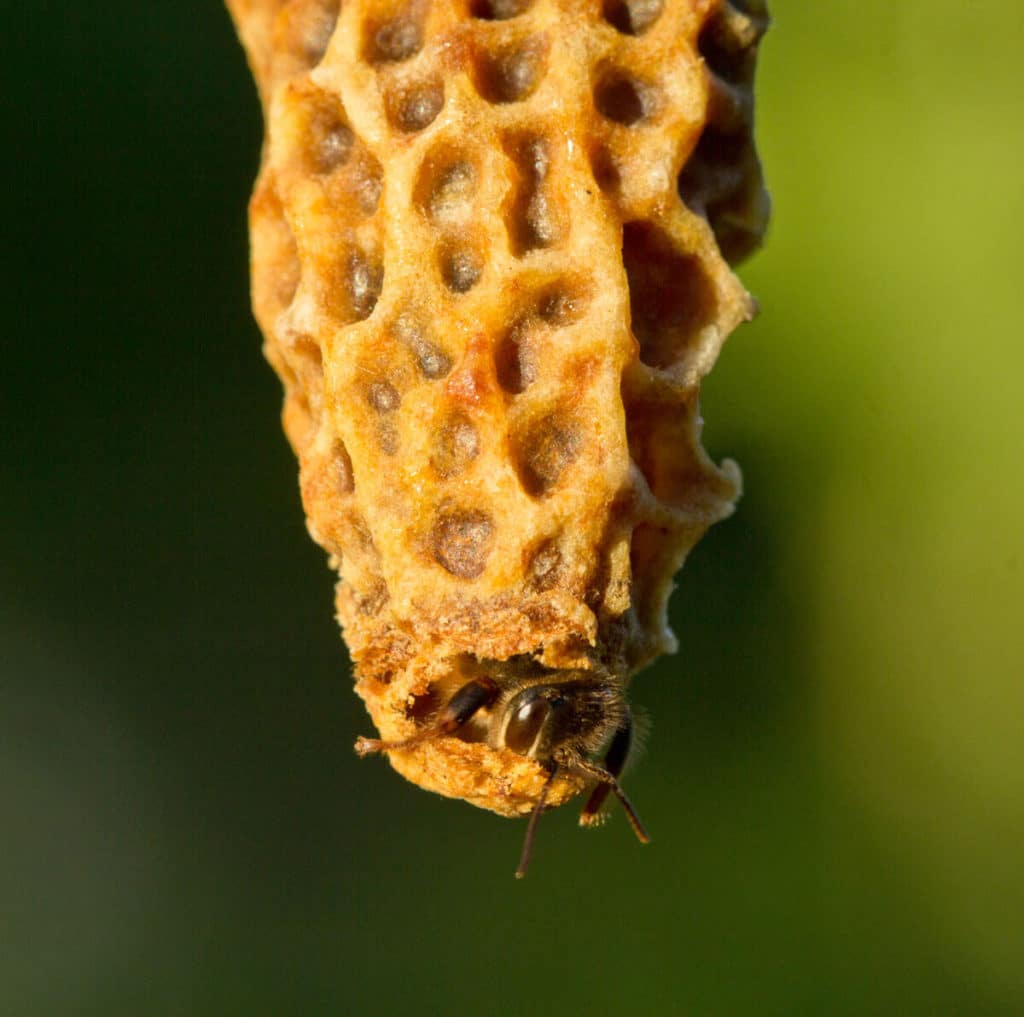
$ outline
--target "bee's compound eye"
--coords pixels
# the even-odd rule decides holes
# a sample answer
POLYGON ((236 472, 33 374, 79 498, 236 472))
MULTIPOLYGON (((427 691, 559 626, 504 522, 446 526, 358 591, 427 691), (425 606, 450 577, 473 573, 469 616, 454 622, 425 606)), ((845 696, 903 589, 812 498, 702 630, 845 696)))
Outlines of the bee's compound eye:
POLYGON ((540 697, 530 697, 518 705, 512 703, 512 712, 505 731, 505 746, 516 753, 527 755, 533 746, 549 713, 548 703, 540 697))

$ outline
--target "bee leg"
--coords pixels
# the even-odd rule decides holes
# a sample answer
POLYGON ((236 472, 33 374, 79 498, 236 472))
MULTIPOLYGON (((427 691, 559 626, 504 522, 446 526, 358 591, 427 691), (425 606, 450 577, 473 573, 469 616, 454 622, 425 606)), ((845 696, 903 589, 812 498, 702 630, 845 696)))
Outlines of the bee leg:
POLYGON ((526 834, 518 867, 515 873, 516 879, 522 879, 525 875, 530 862, 537 825, 541 814, 544 808, 549 791, 555 779, 559 769, 557 764, 551 771, 545 783, 542 788, 540 796, 530 816, 526 834))
POLYGON ((410 737, 399 741, 385 741, 362 737, 358 738, 355 744, 355 752, 362 757, 374 753, 408 749, 435 738, 452 734, 471 719, 478 711, 494 702, 500 691, 496 682, 485 675, 464 685, 453 695, 434 722, 410 737))
POLYGON ((586 760, 575 763, 573 769, 577 772, 599 781, 599 786, 592 795, 585 808, 581 820, 587 825, 592 824, 591 814, 588 810, 597 792, 602 786, 606 786, 616 795, 624 809, 631 826, 639 841, 645 844, 650 843, 650 837, 635 810, 613 774, 607 770, 586 760))
MULTIPOLYGON (((604 760, 604 769, 615 781, 621 774, 629 755, 632 741, 632 713, 627 705, 625 714, 611 741, 604 760)), ((609 794, 612 790, 612 783, 602 779, 592 792, 581 813, 579 821, 581 826, 597 826, 601 820, 600 811, 609 794)))

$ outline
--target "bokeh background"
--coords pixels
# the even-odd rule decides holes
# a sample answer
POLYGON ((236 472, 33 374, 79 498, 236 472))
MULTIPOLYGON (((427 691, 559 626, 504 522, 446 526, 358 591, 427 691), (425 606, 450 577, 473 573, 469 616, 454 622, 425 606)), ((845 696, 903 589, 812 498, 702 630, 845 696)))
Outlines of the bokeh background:
POLYGON ((736 517, 714 529, 689 560, 672 605, 682 651, 638 680, 634 694, 653 722, 647 752, 627 783, 655 841, 641 849, 618 814, 601 833, 579 832, 571 809, 546 817, 529 879, 512 880, 523 827, 419 791, 350 749, 367 724, 331 614, 332 576, 303 529, 293 460, 278 427, 279 392, 248 310, 245 208, 262 137, 256 96, 225 11, 213 0, 3 3, 0 66, 3 304, 0 614, 0 1014, 16 1017, 267 1014, 332 1015, 1009 1015, 1024 1013, 1024 353, 1020 239, 1024 230, 1024 7, 995 0, 775 0, 759 78, 759 140, 776 208, 769 244, 742 270, 764 313, 732 338, 705 391, 708 446, 743 463, 747 492, 736 517))

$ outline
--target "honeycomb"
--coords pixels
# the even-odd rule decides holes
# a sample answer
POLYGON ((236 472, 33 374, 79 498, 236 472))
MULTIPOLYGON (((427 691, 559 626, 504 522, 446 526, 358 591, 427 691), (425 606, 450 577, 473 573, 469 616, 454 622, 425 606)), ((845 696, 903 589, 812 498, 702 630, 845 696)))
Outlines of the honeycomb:
MULTIPOLYGON (((730 513, 740 490, 740 472, 732 461, 716 466, 702 449, 699 387, 730 331, 753 315, 753 302, 729 267, 759 244, 769 211, 752 138, 753 64, 768 14, 758 0, 227 0, 259 88, 267 125, 262 165, 250 208, 254 308, 269 360, 285 385, 284 428, 299 461, 301 494, 310 532, 339 573, 336 608, 355 665, 356 685, 383 739, 408 739, 467 679, 527 662, 556 672, 632 674, 676 645, 665 614, 674 574, 705 529, 730 513)), ((466 738, 445 737, 389 754, 393 766, 416 784, 511 816, 531 811, 546 777, 534 760, 466 738)), ((552 787, 546 803, 555 806, 583 789, 581 778, 566 774, 552 787)))

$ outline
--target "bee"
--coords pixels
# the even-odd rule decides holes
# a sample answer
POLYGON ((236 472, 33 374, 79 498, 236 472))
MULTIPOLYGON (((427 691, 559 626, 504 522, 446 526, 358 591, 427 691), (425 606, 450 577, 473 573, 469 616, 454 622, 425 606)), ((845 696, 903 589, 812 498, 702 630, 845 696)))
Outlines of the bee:
POLYGON ((600 822, 601 810, 609 794, 617 796, 640 843, 649 843, 650 837, 619 782, 633 742, 633 719, 621 678, 584 671, 506 673, 497 670, 466 681, 416 734, 398 742, 359 737, 355 747, 359 756, 407 750, 441 738, 455 737, 484 742, 493 749, 510 751, 537 761, 547 774, 529 818, 516 878, 525 876, 531 858, 538 822, 556 778, 570 775, 594 785, 580 816, 580 826, 594 826, 600 822), (592 760, 607 745, 601 764, 592 760))

